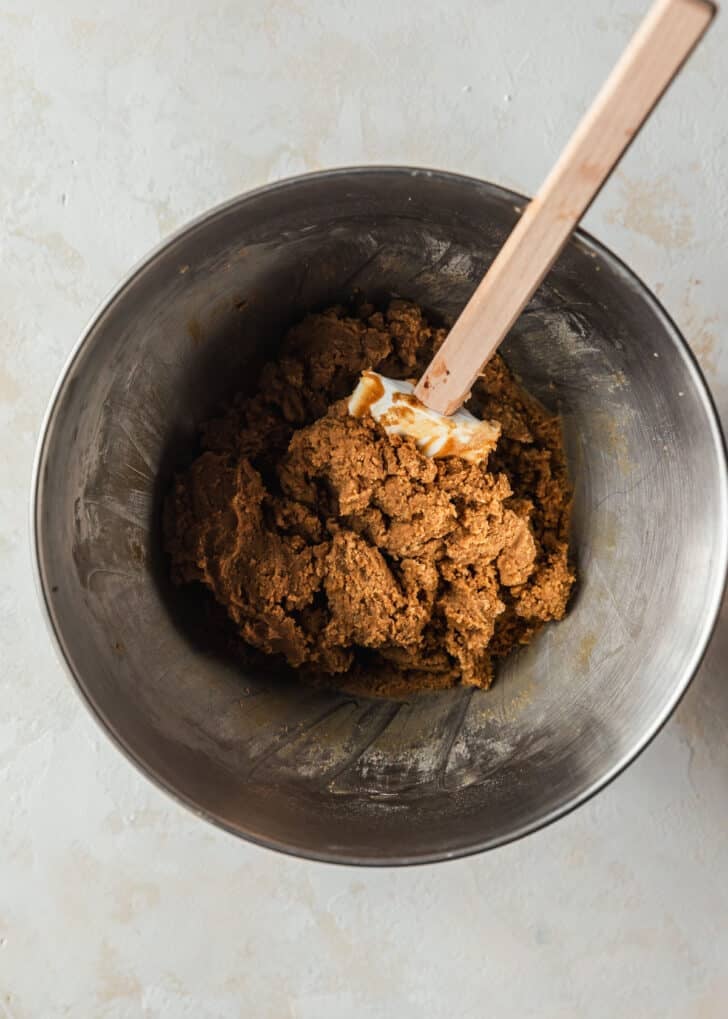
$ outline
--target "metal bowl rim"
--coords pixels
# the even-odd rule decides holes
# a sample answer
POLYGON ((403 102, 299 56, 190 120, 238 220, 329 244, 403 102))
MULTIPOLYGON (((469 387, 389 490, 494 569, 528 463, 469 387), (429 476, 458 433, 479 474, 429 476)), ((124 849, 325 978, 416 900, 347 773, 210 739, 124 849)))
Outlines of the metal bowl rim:
MULTIPOLYGON (((36 590, 55 651, 86 708, 120 751, 153 784, 197 816, 250 843, 303 859, 342 865, 387 867, 426 864, 463 858, 516 841, 547 826, 578 808, 611 783, 646 749, 672 715, 698 671, 704 657, 717 622, 728 579, 728 528, 722 527, 719 572, 722 576, 705 611, 702 629, 692 661, 676 686, 666 708, 630 750, 599 778, 555 808, 504 835, 484 839, 453 850, 388 857, 344 854, 333 851, 315 851, 250 830, 242 831, 208 809, 201 808, 148 765, 116 730, 112 719, 105 716, 74 669, 53 616, 40 551, 40 505, 43 466, 54 415, 72 369, 104 314, 143 271, 157 260, 158 256, 188 233, 260 195, 288 189, 308 180, 327 180, 349 175, 421 176, 494 190, 517 205, 527 203, 530 197, 490 181, 451 171, 389 164, 340 167, 293 176, 242 193, 216 205, 176 229, 145 254, 100 303, 67 358, 53 390, 41 425, 34 457, 30 495, 30 541, 36 590)), ((588 232, 578 228, 572 236, 596 254, 638 290, 672 338, 689 371, 707 417, 720 470, 721 516, 724 523, 728 518, 728 464, 725 439, 712 395, 694 353, 668 312, 644 282, 628 265, 588 232)))

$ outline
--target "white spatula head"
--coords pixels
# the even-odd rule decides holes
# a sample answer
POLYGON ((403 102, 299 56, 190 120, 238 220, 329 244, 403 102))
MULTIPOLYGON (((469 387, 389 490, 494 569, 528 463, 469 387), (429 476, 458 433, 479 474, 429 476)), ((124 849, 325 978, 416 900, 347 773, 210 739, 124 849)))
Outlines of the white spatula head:
POLYGON ((404 435, 413 439, 420 450, 426 455, 433 458, 456 456, 471 462, 483 462, 495 447, 500 436, 500 426, 494 421, 480 420, 463 408, 448 418, 428 408, 414 395, 414 384, 406 381, 393 380, 372 371, 365 371, 349 400, 348 409, 352 416, 361 417, 369 413, 391 435, 404 435))

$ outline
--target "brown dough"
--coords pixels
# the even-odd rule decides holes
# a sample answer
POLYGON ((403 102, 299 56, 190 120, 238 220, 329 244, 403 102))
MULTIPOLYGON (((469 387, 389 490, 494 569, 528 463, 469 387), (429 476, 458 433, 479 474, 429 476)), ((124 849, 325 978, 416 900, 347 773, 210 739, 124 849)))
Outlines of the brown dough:
POLYGON ((263 367, 256 396, 236 399, 223 416, 203 426, 203 453, 176 482, 165 507, 165 535, 175 583, 204 582, 223 606, 247 645, 280 656, 307 675, 371 693, 399 695, 410 690, 465 684, 487 688, 493 677, 493 659, 528 641, 546 621, 563 618, 574 577, 568 558, 570 495, 560 424, 518 386, 499 355, 489 363, 468 407, 478 415, 501 422, 502 436, 487 464, 471 464, 457 458, 427 459, 409 439, 388 436, 370 417, 352 418, 345 405, 362 369, 373 368, 396 379, 417 377, 446 333, 430 326, 416 306, 393 300, 384 315, 365 303, 353 312, 338 308, 310 316, 286 334, 278 360, 263 367))

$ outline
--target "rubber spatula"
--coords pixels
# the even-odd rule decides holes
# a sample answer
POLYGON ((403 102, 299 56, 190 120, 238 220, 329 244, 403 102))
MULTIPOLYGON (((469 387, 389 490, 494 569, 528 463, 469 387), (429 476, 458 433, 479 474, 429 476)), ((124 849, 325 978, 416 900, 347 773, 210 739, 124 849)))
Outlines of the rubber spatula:
POLYGON ((425 453, 432 456, 460 455, 472 460, 483 459, 494 447, 500 431, 495 422, 481 422, 460 407, 468 398, 474 382, 544 278, 596 195, 714 17, 718 6, 705 0, 656 0, 535 197, 527 207, 418 383, 396 382, 366 371, 349 402, 349 411, 356 416, 369 412, 391 433, 410 435, 425 453))

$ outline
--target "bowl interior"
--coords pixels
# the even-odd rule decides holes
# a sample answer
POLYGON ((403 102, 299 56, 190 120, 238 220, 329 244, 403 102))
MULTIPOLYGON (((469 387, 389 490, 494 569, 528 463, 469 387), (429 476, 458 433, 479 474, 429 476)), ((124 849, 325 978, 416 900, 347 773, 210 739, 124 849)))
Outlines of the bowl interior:
POLYGON ((647 741, 671 710, 697 666, 719 604, 727 560, 725 466, 719 432, 702 382, 673 325, 639 283, 613 257, 582 235, 571 243, 509 337, 503 354, 532 392, 563 415, 575 492, 573 540, 580 581, 569 616, 505 663, 491 692, 456 690, 397 703, 308 690, 291 677, 245 672, 205 637, 205 599, 170 587, 160 546, 160 506, 174 470, 195 455, 197 425, 253 378, 262 359, 270 358, 285 327, 307 312, 346 297, 356 286, 377 302, 394 295, 412 299, 444 319, 454 319, 517 217, 518 197, 488 184, 454 176, 393 168, 312 175, 244 196, 190 226, 137 269, 92 324, 57 392, 38 458, 35 529, 42 590, 60 646, 86 699, 114 737, 149 775, 207 817, 246 837, 305 855, 354 862, 399 862, 442 858, 497 844, 540 825, 579 801, 619 770, 647 741))

